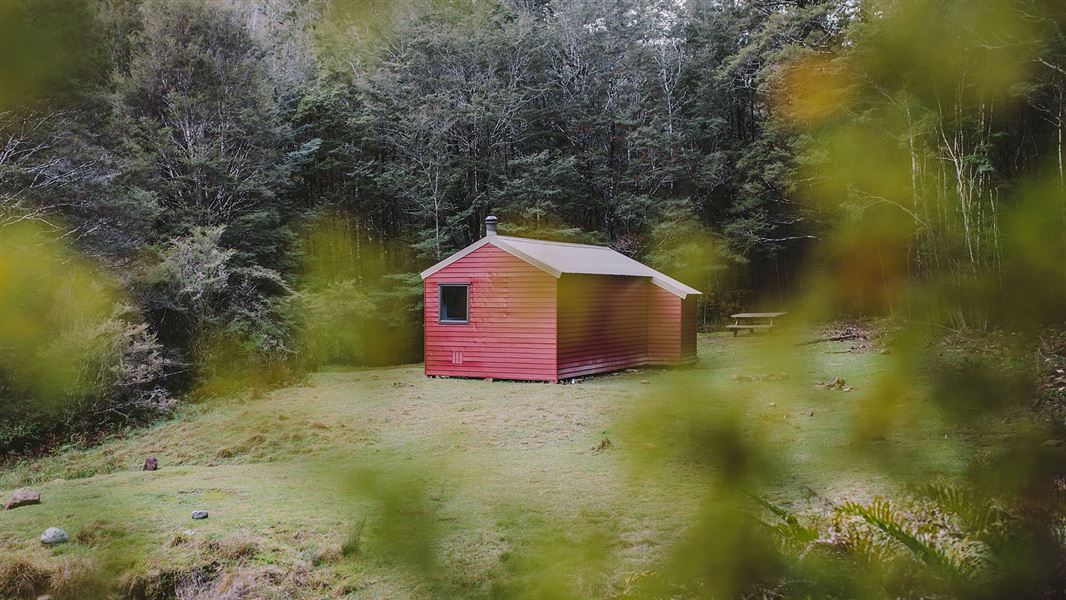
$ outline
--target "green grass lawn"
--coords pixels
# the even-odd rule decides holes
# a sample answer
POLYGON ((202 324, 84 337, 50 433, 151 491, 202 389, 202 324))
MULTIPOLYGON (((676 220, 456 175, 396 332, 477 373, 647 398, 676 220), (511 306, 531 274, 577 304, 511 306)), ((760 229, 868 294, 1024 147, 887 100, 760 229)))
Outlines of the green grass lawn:
POLYGON ((42 493, 43 504, 0 513, 0 584, 29 590, 49 578, 58 597, 84 597, 99 571, 134 595, 150 597, 214 586, 214 595, 255 588, 260 597, 439 597, 500 595, 519 585, 535 561, 552 561, 550 572, 567 573, 569 550, 595 548, 603 568, 578 580, 587 595, 616 595, 669 551, 716 480, 700 462, 670 450, 684 445, 685 421, 708 422, 729 418, 761 445, 772 468, 758 489, 776 503, 803 511, 822 498, 868 499, 903 484, 958 474, 986 441, 941 426, 936 414, 915 399, 921 395, 891 379, 896 356, 870 351, 848 352, 847 342, 794 346, 795 338, 700 336, 698 365, 678 371, 642 370, 592 378, 570 385, 425 378, 420 365, 315 373, 302 385, 278 390, 258 399, 228 399, 184 407, 174 420, 87 448, 69 448, 49 457, 8 465, 0 474, 1 493, 26 485, 42 493), (75 539, 54 549, 44 548, 36 539, 49 526, 63 527, 75 539), (814 383, 839 376, 855 389, 847 392, 815 388, 814 383), (140 465, 149 454, 159 457, 160 471, 141 472, 140 465), (210 510, 209 520, 192 521, 191 510, 210 510))

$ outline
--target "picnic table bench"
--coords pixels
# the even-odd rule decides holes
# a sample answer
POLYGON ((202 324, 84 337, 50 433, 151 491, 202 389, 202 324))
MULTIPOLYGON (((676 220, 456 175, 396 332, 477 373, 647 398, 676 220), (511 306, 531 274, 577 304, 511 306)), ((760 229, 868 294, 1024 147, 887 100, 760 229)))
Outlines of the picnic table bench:
POLYGON ((784 316, 786 312, 768 312, 766 313, 738 313, 729 316, 735 321, 732 325, 727 325, 725 329, 731 329, 735 338, 739 330, 747 330, 753 333, 757 330, 766 330, 768 334, 774 325, 774 319, 784 316))

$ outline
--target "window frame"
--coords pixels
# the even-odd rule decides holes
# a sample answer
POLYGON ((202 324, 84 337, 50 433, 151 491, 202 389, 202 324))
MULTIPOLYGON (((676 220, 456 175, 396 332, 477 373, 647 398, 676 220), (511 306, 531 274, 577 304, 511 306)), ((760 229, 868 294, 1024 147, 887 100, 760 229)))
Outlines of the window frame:
POLYGON ((438 324, 449 325, 462 325, 469 324, 470 320, 470 283, 464 283, 459 282, 455 283, 437 283, 438 301, 438 324), (449 319, 443 319, 444 312, 443 287, 461 287, 466 288, 466 316, 465 320, 449 319))

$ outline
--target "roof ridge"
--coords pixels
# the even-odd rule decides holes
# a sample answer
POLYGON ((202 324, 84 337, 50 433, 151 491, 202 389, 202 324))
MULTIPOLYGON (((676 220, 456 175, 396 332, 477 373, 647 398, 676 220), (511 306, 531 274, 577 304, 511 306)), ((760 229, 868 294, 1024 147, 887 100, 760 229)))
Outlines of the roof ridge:
POLYGON ((507 240, 519 240, 525 242, 539 243, 553 245, 560 245, 603 249, 610 250, 615 252, 619 252, 609 246, 604 245, 590 244, 539 239, 535 238, 529 238, 514 236, 497 235, 495 237, 507 240))

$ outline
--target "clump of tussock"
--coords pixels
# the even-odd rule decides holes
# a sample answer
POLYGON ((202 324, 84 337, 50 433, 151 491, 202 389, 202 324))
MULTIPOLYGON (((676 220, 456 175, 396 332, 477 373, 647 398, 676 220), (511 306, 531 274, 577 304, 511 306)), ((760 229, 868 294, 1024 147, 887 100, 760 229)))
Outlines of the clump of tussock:
POLYGON ((88 598, 102 598, 106 596, 110 588, 107 580, 97 564, 88 558, 70 557, 53 558, 28 553, 20 556, 10 555, 0 557, 0 598, 35 598, 42 594, 49 594, 56 600, 78 600, 88 598))
POLYGON ((137 600, 171 600, 178 597, 178 590, 187 588, 197 582, 207 582, 212 580, 217 572, 217 564, 208 564, 191 568, 163 569, 153 569, 142 572, 128 572, 120 581, 118 586, 122 593, 122 597, 137 600))
POLYGON ((259 541, 244 534, 239 534, 219 540, 211 540, 200 543, 199 548, 212 558, 228 562, 236 562, 246 559, 254 558, 260 551, 259 541))
POLYGON ((97 564, 87 558, 71 558, 58 562, 50 574, 48 591, 55 600, 79 600, 91 598, 102 598, 106 597, 111 588, 108 580, 97 564))
POLYGON ((303 559, 313 567, 336 563, 343 559, 345 555, 342 544, 330 544, 325 546, 312 546, 301 553, 303 559))
POLYGON ((37 593, 46 589, 50 575, 50 566, 44 561, 36 557, 12 555, 0 555, 0 596, 14 598, 35 597, 37 593))
POLYGON ((348 530, 346 538, 341 546, 341 553, 343 557, 358 556, 362 551, 362 538, 366 523, 366 517, 353 524, 348 530))
POLYGON ((243 455, 251 454, 261 449, 267 442, 266 438, 261 434, 254 434, 232 445, 219 448, 216 452, 216 458, 223 459, 233 458, 243 455))
POLYGON ((309 570, 304 565, 297 565, 287 568, 272 566, 245 567, 223 572, 214 577, 189 577, 179 583, 175 590, 174 597, 178 600, 236 600, 278 598, 289 598, 298 590, 305 590, 310 587, 316 587, 316 583, 311 578, 309 570))
POLYGON ((206 561, 217 563, 232 563, 256 557, 260 551, 260 540, 246 533, 239 533, 220 539, 203 539, 195 537, 195 531, 180 531, 173 534, 165 545, 169 547, 184 547, 189 549, 206 561))

